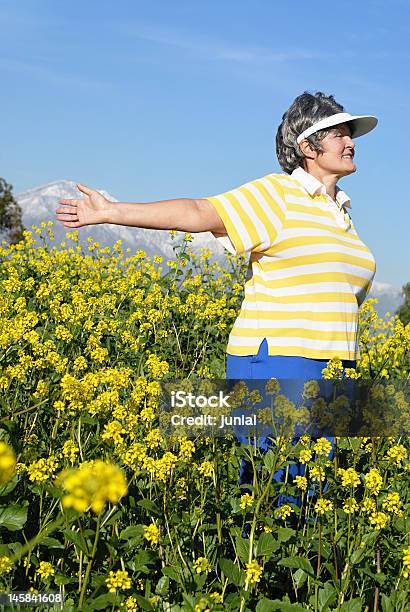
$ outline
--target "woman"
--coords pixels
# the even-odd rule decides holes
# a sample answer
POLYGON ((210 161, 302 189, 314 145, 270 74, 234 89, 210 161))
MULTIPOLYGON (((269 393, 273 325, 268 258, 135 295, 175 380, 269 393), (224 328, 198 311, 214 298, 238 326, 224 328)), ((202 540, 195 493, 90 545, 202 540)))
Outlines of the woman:
MULTIPOLYGON (((358 309, 369 291, 375 272, 375 259, 357 234, 349 215, 350 199, 337 185, 339 179, 355 172, 353 139, 372 130, 378 124, 375 117, 349 115, 335 99, 320 92, 313 94, 306 92, 298 96, 283 116, 276 139, 278 161, 286 174, 269 174, 220 195, 198 199, 187 198, 147 203, 111 203, 96 191, 78 184, 86 199, 60 200, 64 207, 56 210, 58 220, 71 229, 102 222, 156 229, 170 229, 194 233, 209 231, 235 256, 250 251, 249 272, 241 309, 230 335, 227 350, 227 379, 246 379, 292 378, 300 381, 321 378, 323 369, 330 358, 339 356, 344 367, 354 367, 359 356, 358 336, 358 309)), ((299 498, 282 498, 279 503, 286 499, 300 504, 299 498)), ((292 477, 299 472, 301 466, 295 465, 292 477)), ((283 472, 278 472, 274 478, 283 479, 283 472)), ((245 480, 243 463, 240 480, 245 480)))

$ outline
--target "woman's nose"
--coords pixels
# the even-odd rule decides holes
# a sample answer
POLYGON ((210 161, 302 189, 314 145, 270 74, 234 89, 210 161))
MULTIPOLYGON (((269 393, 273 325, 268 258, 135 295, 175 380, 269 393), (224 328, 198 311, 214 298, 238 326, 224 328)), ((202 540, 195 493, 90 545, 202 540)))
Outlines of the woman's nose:
POLYGON ((348 135, 346 135, 345 138, 345 144, 346 144, 353 149, 355 148, 355 143, 354 143, 352 138, 348 135))

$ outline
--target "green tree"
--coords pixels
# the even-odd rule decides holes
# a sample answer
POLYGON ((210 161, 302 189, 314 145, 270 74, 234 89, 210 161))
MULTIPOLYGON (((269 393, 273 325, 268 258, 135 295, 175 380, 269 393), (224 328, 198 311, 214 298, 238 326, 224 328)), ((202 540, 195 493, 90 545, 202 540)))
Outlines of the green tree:
POLYGON ((0 178, 0 232, 7 231, 7 239, 10 244, 16 244, 23 239, 23 232, 25 228, 22 223, 22 212, 20 207, 13 195, 12 190, 12 185, 7 183, 3 178, 0 178))
POLYGON ((410 321, 410 282, 403 286, 403 290, 405 297, 404 302, 397 311, 399 317, 403 324, 403 325, 407 325, 410 321))

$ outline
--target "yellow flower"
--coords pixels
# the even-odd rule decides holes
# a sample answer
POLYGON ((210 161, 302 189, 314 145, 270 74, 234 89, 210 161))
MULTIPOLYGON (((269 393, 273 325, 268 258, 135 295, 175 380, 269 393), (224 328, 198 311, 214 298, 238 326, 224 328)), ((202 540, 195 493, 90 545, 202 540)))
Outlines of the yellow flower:
POLYGON ((349 498, 344 502, 343 506, 343 510, 348 514, 352 514, 356 512, 358 510, 359 506, 357 502, 354 498, 349 498))
POLYGON ((408 454, 406 448, 402 445, 396 445, 391 447, 390 447, 387 452, 387 459, 391 461, 393 461, 398 465, 400 466, 403 461, 408 458, 408 454))
POLYGON ((210 597, 218 604, 218 603, 222 604, 223 602, 223 595, 218 593, 219 592, 215 591, 210 593, 210 597))
POLYGON ((0 485, 7 483, 13 476, 15 472, 16 466, 16 459, 15 454, 12 448, 7 444, 3 441, 0 441, 0 485))
POLYGON ((160 533, 158 527, 153 523, 148 526, 144 526, 144 531, 143 529, 145 539, 152 544, 157 544, 159 540, 160 533))
POLYGON ((307 481, 306 477, 297 475, 296 477, 295 475, 294 482, 295 486, 304 491, 306 491, 307 487, 307 481))
POLYGON ((253 585, 257 584, 260 580, 263 572, 263 568, 255 561, 246 564, 246 581, 253 585))
POLYGON ((293 513, 294 513, 294 509, 289 505, 288 504, 284 504, 275 510, 275 516, 280 518, 284 520, 293 513))
POLYGON ((124 590, 131 588, 131 580, 129 576, 127 571, 118 570, 109 572, 109 577, 105 579, 109 591, 114 593, 121 589, 124 590))
POLYGON ((45 561, 41 561, 38 568, 37 567, 36 574, 41 577, 39 578, 46 579, 55 574, 55 571, 51 563, 45 561))
POLYGON ((203 476, 208 477, 212 477, 213 471, 214 473, 214 468, 213 464, 209 461, 205 460, 198 466, 198 470, 203 476))
POLYGON ((131 596, 126 599, 124 603, 125 610, 128 612, 137 612, 138 610, 138 606, 136 598, 131 596))
POLYGON ((390 512, 399 516, 403 516, 403 511, 401 510, 402 502, 398 493, 393 491, 392 493, 388 493, 382 502, 382 507, 389 512, 390 512))
POLYGON ((252 505, 254 501, 253 497, 247 493, 246 493, 240 497, 240 505, 241 509, 245 509, 248 507, 252 506, 252 505))
POLYGON ((369 519, 370 523, 375 526, 376 529, 381 529, 385 527, 389 522, 390 519, 388 515, 387 515, 383 512, 379 512, 375 511, 377 512, 372 512, 369 519))
POLYGON ((149 431, 147 435, 146 435, 144 439, 148 447, 148 448, 153 449, 160 447, 163 442, 163 437, 158 427, 149 431))
POLYGON ((211 612, 211 610, 208 606, 208 603, 206 599, 205 598, 201 598, 199 601, 199 603, 195 605, 194 610, 194 612, 211 612))
POLYGON ((302 464, 304 464, 308 462, 312 459, 312 451, 308 449, 304 449, 300 451, 299 459, 302 464))
POLYGON ((195 446, 193 442, 184 437, 180 440, 180 443, 179 458, 183 460, 190 460, 192 456, 195 451, 195 446))
POLYGON ((325 480, 325 475, 324 470, 322 467, 318 466, 313 466, 310 470, 310 476, 312 480, 314 480, 322 482, 325 480))
POLYGON ((198 558, 194 563, 194 568, 197 574, 206 573, 210 572, 212 569, 212 567, 207 557, 198 557, 198 558))
POLYGON ((77 469, 70 468, 62 471, 58 476, 56 482, 57 486, 61 486, 67 493, 62 499, 62 504, 64 508, 73 508, 79 512, 85 512, 90 506, 94 513, 99 514, 103 511, 106 501, 116 505, 121 498, 128 493, 127 483, 124 475, 120 468, 114 464, 106 463, 100 460, 81 463, 77 469))
POLYGON ((379 495, 378 494, 383 483, 383 480, 379 472, 376 468, 371 468, 364 478, 365 478, 366 487, 375 495, 379 495))
POLYGON ((0 556, 0 576, 3 575, 10 573, 13 568, 13 563, 9 557, 7 556, 0 556))
POLYGON ((27 471, 29 475, 29 480, 36 482, 43 482, 54 477, 54 473, 58 466, 58 463, 55 457, 51 455, 50 457, 46 458, 41 458, 28 466, 27 467, 27 471))
POLYGON ((120 422, 116 421, 112 421, 104 426, 104 431, 101 436, 102 440, 106 440, 108 441, 112 440, 116 444, 122 444, 124 440, 123 436, 127 433, 127 430, 122 426, 120 422))
POLYGON ((343 372, 343 366, 342 362, 339 357, 335 357, 328 361, 327 365, 322 371, 322 375, 324 379, 341 379, 343 372))
POLYGON ((69 459, 70 462, 73 463, 79 453, 79 449, 76 443, 71 440, 69 440, 64 443, 62 451, 61 451, 59 457, 69 459))
POLYGON ((185 478, 183 477, 182 477, 177 480, 176 485, 176 489, 177 489, 176 493, 176 497, 177 499, 182 501, 187 499, 187 483, 185 478))
POLYGON ((317 380, 311 380, 304 383, 303 398, 308 399, 312 398, 316 398, 319 394, 320 390, 320 386, 317 380))
POLYGON ((313 449, 315 451, 318 456, 328 456, 330 453, 332 449, 332 445, 330 441, 323 437, 318 439, 316 443, 314 444, 313 449))
POLYGON ((333 505, 331 501, 329 500, 323 499, 319 499, 316 503, 314 507, 315 510, 317 514, 322 515, 329 511, 333 510, 333 505))
POLYGON ((376 503, 374 499, 369 497, 365 497, 367 498, 364 498, 361 505, 364 512, 370 514, 376 510, 376 503))
POLYGON ((356 488, 360 483, 360 477, 356 470, 352 468, 344 469, 339 467, 338 471, 338 475, 342 477, 342 487, 350 487, 356 488))
POLYGON ((169 366, 167 361, 161 361, 156 355, 152 354, 147 358, 146 365, 148 370, 154 378, 161 378, 169 372, 169 366))
POLYGON ((403 549, 403 561, 402 559, 403 565, 403 569, 402 571, 404 578, 408 579, 410 576, 410 547, 407 547, 403 549))

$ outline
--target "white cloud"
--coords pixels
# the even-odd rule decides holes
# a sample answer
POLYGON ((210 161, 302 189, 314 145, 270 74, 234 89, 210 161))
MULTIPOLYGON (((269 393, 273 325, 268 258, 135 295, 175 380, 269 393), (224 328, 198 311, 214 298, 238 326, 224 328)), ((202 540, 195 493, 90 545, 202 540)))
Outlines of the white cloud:
POLYGON ((120 28, 131 36, 160 45, 182 49, 189 51, 197 57, 212 61, 226 61, 244 64, 259 63, 282 63, 290 61, 295 61, 315 59, 322 59, 331 55, 308 50, 294 49, 277 52, 264 47, 229 44, 196 35, 194 37, 176 29, 166 28, 159 25, 123 24, 120 28))

